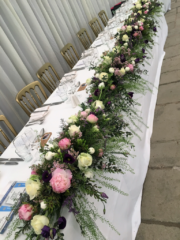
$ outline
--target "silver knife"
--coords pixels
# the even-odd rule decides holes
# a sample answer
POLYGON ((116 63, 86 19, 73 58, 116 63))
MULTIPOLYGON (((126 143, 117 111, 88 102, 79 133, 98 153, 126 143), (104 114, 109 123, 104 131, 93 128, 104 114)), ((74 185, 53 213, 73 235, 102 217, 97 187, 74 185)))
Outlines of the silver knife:
POLYGON ((43 112, 47 112, 49 110, 42 110, 40 111, 34 111, 33 114, 36 113, 43 112))
POLYGON ((63 103, 63 101, 59 101, 61 102, 56 102, 47 104, 43 104, 40 108, 46 106, 50 106, 57 105, 63 103))
POLYGON ((0 162, 0 166, 1 164, 6 165, 18 165, 18 162, 15 162, 11 161, 13 162, 9 161, 7 162, 0 162))
POLYGON ((14 161, 18 161, 16 162, 21 161, 25 161, 23 159, 19 158, 0 158, 0 162, 7 161, 13 162, 14 161))

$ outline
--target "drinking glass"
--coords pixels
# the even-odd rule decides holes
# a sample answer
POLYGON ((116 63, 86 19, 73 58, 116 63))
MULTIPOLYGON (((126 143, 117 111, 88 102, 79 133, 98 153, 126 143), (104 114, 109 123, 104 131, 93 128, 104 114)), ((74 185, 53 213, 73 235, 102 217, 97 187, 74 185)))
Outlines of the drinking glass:
POLYGON ((66 101, 68 98, 67 92, 68 90, 68 84, 64 83, 64 84, 61 83, 58 88, 58 94, 62 101, 66 101))
POLYGON ((26 136, 23 133, 21 136, 17 136, 13 141, 13 144, 16 150, 17 155, 21 157, 24 161, 30 161, 32 158, 30 151, 30 150, 26 136))

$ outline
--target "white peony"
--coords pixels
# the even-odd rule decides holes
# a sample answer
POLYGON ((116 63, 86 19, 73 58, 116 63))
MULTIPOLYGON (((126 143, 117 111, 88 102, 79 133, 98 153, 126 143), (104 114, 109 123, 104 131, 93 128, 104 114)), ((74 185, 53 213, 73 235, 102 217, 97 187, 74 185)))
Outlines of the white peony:
POLYGON ((89 153, 92 154, 95 152, 95 149, 92 147, 89 148, 89 153))
POLYGON ((94 176, 94 175, 93 171, 89 170, 88 169, 85 173, 85 177, 88 178, 92 179, 94 176))
POLYGON ((100 89, 106 88, 105 87, 105 86, 104 82, 103 82, 99 84, 98 87, 100 89))
POLYGON ((124 36, 123 34, 122 40, 128 42, 129 40, 129 38, 127 34, 125 34, 124 36))
POLYGON ((93 79, 89 78, 86 80, 86 84, 89 85, 91 84, 92 80, 93 79))
POLYGON ((105 56, 104 59, 104 63, 107 64, 111 64, 112 62, 112 58, 108 57, 110 56, 105 56))
POLYGON ((86 109, 85 112, 89 114, 91 110, 92 109, 86 109))
POLYGON ((81 169, 87 169, 88 167, 92 165, 92 160, 93 160, 91 155, 87 153, 82 153, 77 157, 78 161, 78 167, 81 169))
POLYGON ((109 68, 109 72, 112 73, 114 73, 115 69, 114 71, 114 68, 109 68))
POLYGON ((46 209, 47 206, 45 202, 43 201, 40 203, 41 209, 46 209))
POLYGON ((37 181, 34 181, 30 179, 29 178, 26 182, 26 191, 30 198, 30 200, 34 199, 38 194, 38 190, 40 189, 41 185, 40 181, 37 179, 37 181))
POLYGON ((104 109, 105 108, 102 101, 98 100, 96 100, 93 104, 95 108, 99 108, 104 109))
POLYGON ((128 32, 132 31, 132 26, 128 25, 130 26, 127 26, 126 31, 128 32))
POLYGON ((105 82, 108 81, 108 74, 106 72, 102 72, 99 77, 100 80, 105 82))
POLYGON ((70 136, 74 136, 75 133, 79 133, 80 131, 80 126, 72 125, 71 125, 68 130, 70 136))
POLYGON ((54 156, 57 154, 50 151, 48 151, 45 156, 46 161, 47 160, 51 160, 53 157, 54 156))
POLYGON ((129 72, 130 70, 129 66, 128 68, 127 66, 125 69, 126 72, 129 72))
POLYGON ((42 228, 46 225, 47 227, 49 224, 49 219, 45 216, 39 215, 35 215, 31 221, 31 226, 33 227, 34 231, 37 235, 40 235, 41 233, 42 228))

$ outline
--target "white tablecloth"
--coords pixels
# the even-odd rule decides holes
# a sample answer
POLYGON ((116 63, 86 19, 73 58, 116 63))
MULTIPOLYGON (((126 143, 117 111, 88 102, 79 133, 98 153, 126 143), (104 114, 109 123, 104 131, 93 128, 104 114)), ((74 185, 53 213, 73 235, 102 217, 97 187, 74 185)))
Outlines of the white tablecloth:
MULTIPOLYGON (((148 70, 148 75, 143 77, 158 87, 153 89, 153 93, 149 92, 144 96, 134 94, 134 96, 142 106, 141 109, 141 115, 144 122, 148 127, 141 125, 142 132, 137 133, 141 136, 141 141, 135 136, 133 140, 135 147, 134 158, 130 157, 128 158, 128 162, 134 170, 135 174, 129 173, 129 172, 124 175, 120 175, 113 176, 121 180, 121 182, 116 184, 120 189, 129 194, 129 196, 123 196, 115 192, 105 189, 104 190, 109 197, 106 207, 106 213, 105 217, 112 223, 121 234, 120 237, 106 225, 100 222, 96 222, 107 240, 134 240, 141 220, 140 208, 142 191, 143 185, 147 171, 150 157, 150 140, 152 132, 154 113, 156 102, 161 69, 164 53, 163 49, 167 35, 167 25, 164 16, 159 19, 160 27, 158 31, 158 35, 155 39, 156 45, 153 47, 152 52, 153 58, 148 62, 151 64, 144 67, 148 70)), ((57 133, 59 132, 60 120, 62 118, 66 119, 79 111, 80 107, 72 108, 70 103, 66 103, 50 107, 50 111, 42 125, 35 125, 30 128, 32 128, 39 131, 43 126, 46 132, 53 132, 52 137, 57 137, 57 133)), ((1 195, 3 195, 7 183, 11 181, 26 181, 30 174, 29 166, 31 166, 35 160, 35 159, 28 163, 20 163, 16 166, 0 166, 0 183, 1 195)), ((83 239, 80 233, 80 229, 74 218, 73 213, 68 213, 67 209, 63 209, 61 215, 65 216, 67 220, 67 225, 64 231, 65 235, 65 239, 72 240, 79 240, 83 239)), ((83 83, 89 78, 93 76, 94 71, 80 70, 77 73, 77 80, 83 83)), ((13 157, 17 157, 15 150, 11 143, 7 150, 3 153, 2 157, 6 158, 13 157)), ((46 103, 48 103, 60 101, 56 91, 55 90, 46 103)), ((87 96, 85 92, 77 93, 80 101, 86 101, 87 96)), ((103 209, 101 203, 95 203, 98 208, 100 214, 103 214, 103 209)), ((105 50, 105 46, 98 47, 99 55, 105 50)), ((5 234, 0 236, 0 240, 5 238, 5 234)), ((18 239, 23 240, 26 238, 22 236, 18 239)), ((27 129, 24 127, 20 134, 27 129)))

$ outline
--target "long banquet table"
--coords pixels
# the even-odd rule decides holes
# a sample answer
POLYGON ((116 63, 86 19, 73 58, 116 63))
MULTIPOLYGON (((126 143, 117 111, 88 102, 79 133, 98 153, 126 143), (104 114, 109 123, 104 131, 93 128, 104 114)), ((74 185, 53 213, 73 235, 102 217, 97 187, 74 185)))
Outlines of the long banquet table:
MULTIPOLYGON (((121 183, 117 182, 116 184, 120 189, 128 194, 128 196, 124 196, 106 189, 103 189, 109 197, 106 206, 106 217, 116 228, 121 233, 120 237, 105 224, 97 222, 99 228, 107 240, 134 240, 141 221, 140 206, 141 206, 142 190, 148 167, 150 156, 150 139, 152 134, 154 113, 156 102, 161 69, 162 63, 165 53, 163 50, 167 35, 168 30, 165 18, 163 15, 159 20, 160 28, 158 29, 158 33, 154 40, 157 44, 153 48, 151 53, 153 57, 148 61, 151 65, 145 64, 145 67, 148 71, 148 75, 142 77, 154 85, 153 93, 148 91, 144 96, 139 94, 135 94, 134 97, 141 105, 138 110, 144 122, 148 127, 138 124, 142 131, 137 133, 141 136, 141 140, 136 137, 133 138, 133 142, 135 146, 135 152, 131 152, 136 157, 128 157, 128 162, 134 170, 134 174, 128 172, 123 175, 120 174, 113 177, 119 179, 121 183)), ((58 136, 60 121, 62 118, 66 120, 72 115, 76 113, 80 110, 80 107, 72 108, 71 103, 66 102, 60 105, 51 106, 49 114, 47 115, 43 124, 30 126, 34 130, 40 131, 40 129, 44 128, 46 132, 52 132, 52 139, 58 136)), ((29 176, 31 171, 29 167, 35 162, 36 162, 39 155, 35 151, 33 161, 20 163, 15 166, 0 166, 0 197, 2 197, 7 188, 7 184, 13 181, 26 181, 29 176)), ((67 219, 67 227, 63 230, 65 234, 65 239, 72 240, 79 240, 83 239, 80 233, 80 229, 72 213, 68 213, 68 211, 65 207, 60 214, 67 219)), ((93 70, 89 71, 85 69, 77 71, 77 81, 84 83, 86 79, 91 77, 95 74, 93 70)), ((15 152, 15 149, 12 142, 1 157, 6 158, 18 157, 15 152)), ((45 103, 51 103, 60 101, 56 89, 45 103)), ((86 101, 87 95, 85 91, 76 93, 80 101, 81 102, 86 101)), ((95 202, 100 214, 103 214, 102 204, 95 202)), ((103 51, 107 49, 104 45, 98 47, 99 56, 103 51)), ((5 239, 6 232, 2 235, 0 235, 0 239, 5 239)), ((29 127, 24 127, 19 135, 23 133, 29 127)), ((26 238, 22 236, 18 239, 23 240, 26 238)), ((138 130, 132 126, 136 132, 138 130)), ((117 27, 113 30, 116 31, 117 27)))

